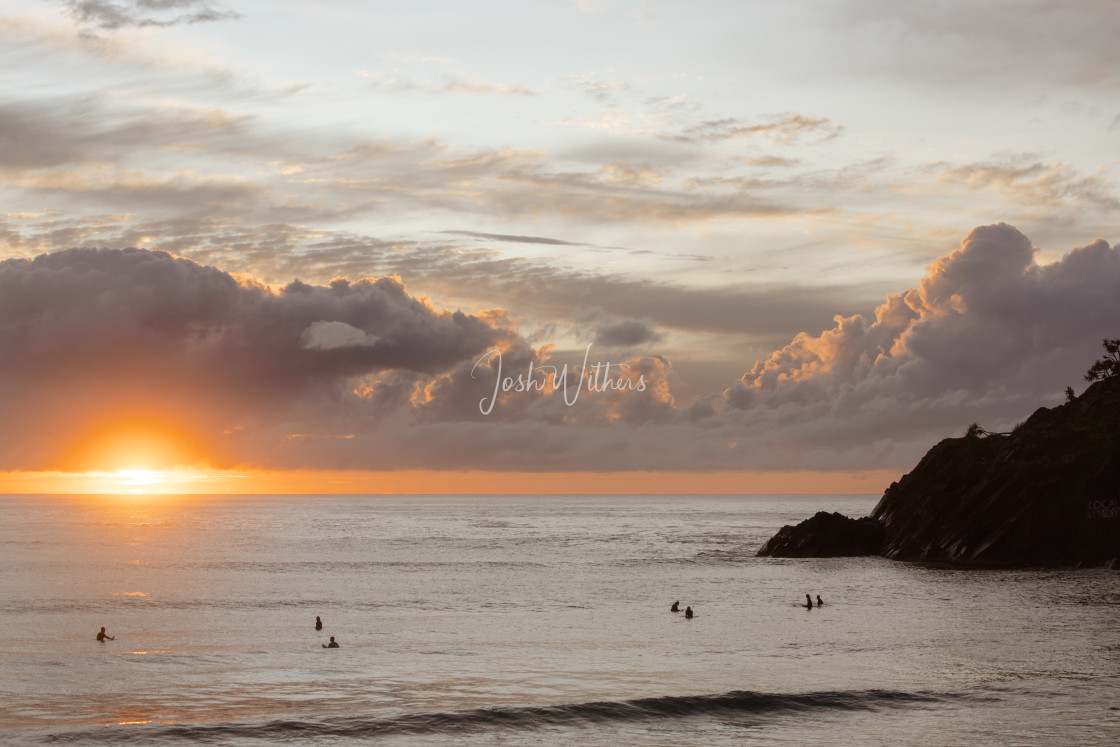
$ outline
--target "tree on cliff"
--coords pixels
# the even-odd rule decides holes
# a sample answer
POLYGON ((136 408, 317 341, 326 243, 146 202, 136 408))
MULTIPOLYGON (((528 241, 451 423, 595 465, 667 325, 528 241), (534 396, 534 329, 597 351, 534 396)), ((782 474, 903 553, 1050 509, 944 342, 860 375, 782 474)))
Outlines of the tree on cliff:
POLYGON ((1115 376, 1120 375, 1120 339, 1106 339, 1102 342, 1107 354, 1095 362, 1085 375, 1085 381, 1091 381, 1101 380, 1115 376))

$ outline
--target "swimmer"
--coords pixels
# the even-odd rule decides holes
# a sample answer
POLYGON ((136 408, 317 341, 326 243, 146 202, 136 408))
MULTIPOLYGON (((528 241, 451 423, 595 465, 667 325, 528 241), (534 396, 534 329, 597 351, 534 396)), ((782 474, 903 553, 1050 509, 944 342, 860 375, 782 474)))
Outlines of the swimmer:
POLYGON ((816 597, 816 603, 818 607, 823 606, 823 602, 819 594, 816 597))
POLYGON ((318 630, 322 630, 323 626, 322 622, 319 616, 316 617, 315 629, 318 631, 318 630))
POLYGON ((339 644, 335 641, 335 637, 331 635, 329 644, 321 644, 325 648, 340 648, 339 644))
POLYGON ((809 594, 806 594, 806 601, 805 608, 808 609, 812 609, 813 607, 813 603, 811 598, 809 594))
POLYGON ((96 637, 97 642, 103 642, 106 640, 115 640, 115 637, 107 635, 105 627, 102 627, 96 637))
POLYGON ((693 612, 690 606, 687 606, 685 612, 685 618, 688 619, 692 619, 693 615, 693 612))
POLYGON ((672 605, 671 607, 671 611, 674 612, 679 612, 679 601, 675 601, 672 605))

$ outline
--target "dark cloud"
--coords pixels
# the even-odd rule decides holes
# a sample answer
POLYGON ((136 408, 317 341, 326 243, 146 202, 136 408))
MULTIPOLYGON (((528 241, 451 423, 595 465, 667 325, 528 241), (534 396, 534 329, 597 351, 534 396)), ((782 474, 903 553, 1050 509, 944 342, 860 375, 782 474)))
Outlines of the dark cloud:
POLYGON ((1096 356, 1099 340, 1120 330, 1120 250, 1101 240, 1074 249, 1049 266, 1036 264, 1031 242, 1013 227, 1003 224, 974 229, 956 252, 933 263, 918 286, 888 297, 870 320, 862 316, 837 317, 835 326, 819 335, 802 334, 750 370, 726 394, 729 407, 757 416, 779 414, 793 423, 819 423, 819 439, 843 429, 847 438, 907 438, 979 420, 995 431, 1013 424, 1040 403, 1057 400, 1064 386, 1080 384, 1080 374, 1096 356))
POLYGON ((241 18, 239 14, 207 0, 63 0, 61 4, 68 14, 80 23, 90 25, 105 30, 116 30, 129 27, 163 27, 181 24, 192 24, 241 18))
POLYGON ((594 330, 594 342, 599 345, 610 347, 623 348, 632 347, 662 340, 664 336, 647 323, 639 320, 625 320, 600 326, 594 330))
MULTIPOLYGON (((167 420, 208 446, 201 455, 217 466, 244 464, 290 468, 590 470, 839 469, 905 468, 940 436, 957 433, 974 420, 994 430, 1013 425, 1040 404, 1055 403, 1098 354, 1099 340, 1120 329, 1120 250, 1100 240, 1072 250, 1050 265, 1038 265, 1030 241, 1015 229, 1002 224, 975 229, 955 252, 934 262, 917 286, 891 296, 869 317, 841 316, 822 334, 802 334, 761 361, 725 392, 682 403, 676 393, 680 374, 663 356, 624 357, 594 343, 586 352, 533 346, 512 330, 509 311, 496 310, 470 315, 443 310, 413 296, 393 277, 315 285, 295 281, 274 292, 253 280, 156 251, 75 250, 0 263, 0 404, 5 416, 0 448, 4 468, 84 467, 66 455, 89 425, 127 416, 167 420), (509 389, 498 377, 534 376, 530 372, 569 370, 569 400, 585 375, 584 358, 617 384, 566 402, 563 391, 509 389), (481 409, 499 386, 491 412, 481 409)), ((586 327, 624 344, 655 333, 648 316, 615 317, 600 303, 582 318, 586 327)))
POLYGON ((475 316, 436 309, 410 296, 398 279, 338 280, 325 287, 295 281, 276 292, 256 283, 158 251, 74 249, 29 259, 0 262, 0 396, 6 420, 4 453, 15 455, 4 467, 51 466, 74 428, 139 410, 189 422, 202 438, 251 423, 281 422, 302 408, 332 408, 347 395, 352 377, 388 369, 431 375, 483 352, 512 335, 475 316))

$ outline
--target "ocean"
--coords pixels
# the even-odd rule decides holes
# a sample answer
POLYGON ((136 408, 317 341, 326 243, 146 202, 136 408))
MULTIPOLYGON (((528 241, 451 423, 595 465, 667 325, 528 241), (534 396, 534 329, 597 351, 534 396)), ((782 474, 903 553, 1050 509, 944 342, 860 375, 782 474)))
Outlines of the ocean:
POLYGON ((0 744, 208 744, 565 745, 1112 745, 1120 742, 1120 572, 1107 570, 962 570, 870 558, 765 559, 754 553, 779 528, 823 509, 860 517, 874 506, 875 496, 10 496, 0 497, 0 744), (676 600, 696 612, 692 620, 669 609, 676 600), (805 594, 822 596, 824 607, 804 609, 805 594), (102 625, 115 640, 94 640, 102 625), (341 647, 322 648, 333 635, 341 647))

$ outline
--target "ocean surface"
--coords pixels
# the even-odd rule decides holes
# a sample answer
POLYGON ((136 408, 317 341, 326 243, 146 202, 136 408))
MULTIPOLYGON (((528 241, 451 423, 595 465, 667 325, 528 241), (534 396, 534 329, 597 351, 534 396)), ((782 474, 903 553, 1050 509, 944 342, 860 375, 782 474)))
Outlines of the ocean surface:
POLYGON ((1120 572, 1103 570, 965 571, 867 558, 785 560, 756 558, 756 551, 778 528, 824 509, 864 516, 876 498, 844 496, 78 497, 0 497, 0 744, 209 744, 563 745, 1112 745, 1120 743, 1120 572), (669 611, 675 601, 696 611, 693 620, 669 611), (804 609, 804 594, 823 597, 823 608, 804 609), (102 625, 116 640, 94 641, 102 625), (341 648, 322 648, 333 634, 341 648))

